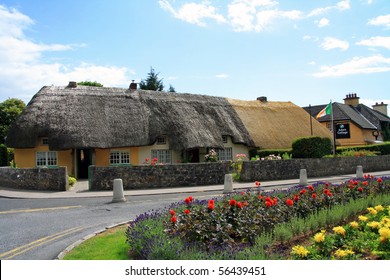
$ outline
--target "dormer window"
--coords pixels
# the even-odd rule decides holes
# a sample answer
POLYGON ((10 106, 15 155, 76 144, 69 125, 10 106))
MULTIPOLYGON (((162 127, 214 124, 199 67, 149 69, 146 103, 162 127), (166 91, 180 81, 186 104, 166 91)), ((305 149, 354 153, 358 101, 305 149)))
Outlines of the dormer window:
POLYGON ((228 136, 227 135, 223 135, 222 138, 223 143, 226 144, 228 143, 228 136))
POLYGON ((167 141, 166 140, 166 136, 159 136, 158 138, 157 136, 156 143, 158 145, 165 145, 167 141))
POLYGON ((45 137, 41 138, 41 145, 48 145, 49 143, 48 137, 45 137))

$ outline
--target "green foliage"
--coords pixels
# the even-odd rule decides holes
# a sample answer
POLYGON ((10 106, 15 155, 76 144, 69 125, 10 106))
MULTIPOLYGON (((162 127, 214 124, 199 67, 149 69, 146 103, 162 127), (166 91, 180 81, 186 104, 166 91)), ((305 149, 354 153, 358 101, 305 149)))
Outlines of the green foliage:
POLYGON ((379 154, 381 152, 377 152, 366 150, 361 150, 348 149, 344 150, 340 153, 336 155, 342 157, 354 157, 371 156, 375 156, 379 154))
POLYGON ((4 144, 0 144, 0 166, 9 166, 9 157, 7 148, 4 144))
POLYGON ((158 75, 160 74, 158 72, 157 74, 153 68, 151 68, 150 72, 149 72, 147 77, 146 80, 141 80, 140 84, 139 84, 141 89, 145 90, 162 91, 163 91, 164 87, 162 79, 159 79, 158 75))
POLYGON ((331 139, 324 137, 325 138, 317 137, 307 137, 303 138, 300 138, 293 141, 292 146, 292 158, 321 158, 326 155, 330 154, 332 152, 332 148, 331 139))
POLYGON ((75 186, 73 185, 77 183, 77 182, 76 178, 72 176, 68 176, 68 183, 69 187, 75 186))
POLYGON ((386 142, 381 144, 376 144, 359 146, 339 147, 337 148, 337 152, 338 154, 342 154, 345 150, 351 150, 358 151, 362 150, 374 152, 378 153, 382 155, 386 155, 390 154, 390 142, 386 142))
POLYGON ((282 156, 283 154, 291 155, 292 150, 290 149, 265 149, 263 150, 251 150, 249 154, 251 158, 264 158, 270 155, 282 156))
POLYGON ((170 84, 168 92, 176 92, 175 88, 171 85, 170 84))
POLYGON ((83 81, 79 82, 76 84, 86 86, 99 87, 103 87, 103 84, 99 83, 95 81, 94 82, 90 81, 83 81))
POLYGON ((23 110, 26 106, 24 102, 22 100, 14 98, 12 98, 4 101, 5 102, 0 103, 0 144, 4 144, 5 142, 5 138, 8 133, 9 129, 12 124, 23 110))

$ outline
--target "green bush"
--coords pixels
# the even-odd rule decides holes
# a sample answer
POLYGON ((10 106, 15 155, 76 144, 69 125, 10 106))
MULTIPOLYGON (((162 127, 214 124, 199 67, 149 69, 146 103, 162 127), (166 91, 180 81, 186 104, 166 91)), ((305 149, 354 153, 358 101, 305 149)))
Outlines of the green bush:
POLYGON ((325 138, 317 137, 308 137, 304 138, 299 138, 295 140, 292 144, 292 158, 321 158, 327 155, 332 153, 332 148, 331 139, 324 137, 325 138))
POLYGON ((346 150, 351 150, 351 149, 356 151, 365 150, 373 152, 377 152, 381 154, 382 155, 386 155, 390 154, 390 142, 386 142, 382 144, 363 145, 359 146, 337 147, 337 153, 342 153, 346 150))
POLYGON ((71 187, 77 182, 76 178, 75 178, 72 176, 68 176, 68 183, 69 187, 71 187))
POLYGON ((7 148, 4 144, 0 144, 0 166, 9 166, 9 157, 7 148))

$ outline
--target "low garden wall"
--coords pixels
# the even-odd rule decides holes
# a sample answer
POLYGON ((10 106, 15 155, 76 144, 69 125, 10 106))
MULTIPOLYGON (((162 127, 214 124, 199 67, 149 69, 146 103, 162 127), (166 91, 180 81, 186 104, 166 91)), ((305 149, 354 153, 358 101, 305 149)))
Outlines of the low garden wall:
MULTIPOLYGON (((124 188, 125 189, 166 188, 172 187, 223 184, 225 174, 234 172, 228 162, 221 163, 207 163, 185 164, 154 166, 130 166, 102 167, 90 166, 90 190, 113 190, 113 179, 122 179, 124 188)), ((385 156, 365 157, 351 157, 308 159, 275 160, 255 161, 247 161, 243 163, 241 178, 243 182, 263 181, 285 179, 298 179, 300 174, 300 169, 306 169, 309 178, 347 174, 355 174, 357 165, 362 165, 365 173, 369 172, 390 170, 390 154, 385 156)))
POLYGON ((124 189, 166 188, 171 187, 186 186, 207 185, 224 184, 224 175, 231 172, 230 167, 230 163, 226 162, 222 163, 205 163, 183 164, 168 165, 146 166, 127 166, 103 167, 89 166, 90 182, 90 190, 113 190, 113 179, 122 179, 123 183, 124 189))
POLYGON ((0 167, 0 186, 7 188, 29 190, 54 191, 66 191, 68 183, 67 169, 66 167, 52 168, 20 168, 0 167))

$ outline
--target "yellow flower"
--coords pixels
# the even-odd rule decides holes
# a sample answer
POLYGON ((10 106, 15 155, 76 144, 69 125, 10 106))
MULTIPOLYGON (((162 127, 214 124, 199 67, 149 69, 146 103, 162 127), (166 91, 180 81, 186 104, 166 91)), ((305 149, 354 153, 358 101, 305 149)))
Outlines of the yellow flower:
POLYGON ((381 237, 381 241, 384 240, 384 241, 390 238, 390 229, 388 228, 380 228, 379 231, 378 231, 381 237))
POLYGON ((334 227, 333 230, 336 234, 343 235, 344 237, 345 233, 345 229, 341 226, 336 226, 338 227, 334 227))
POLYGON ((354 221, 352 222, 350 222, 350 226, 355 229, 358 228, 358 222, 354 221))
POLYGON ((364 222, 368 220, 369 219, 365 216, 361 215, 357 218, 361 221, 364 222))
POLYGON ((297 245, 292 248, 291 254, 296 255, 300 257, 306 257, 309 253, 309 252, 305 247, 300 245, 297 245))
POLYGON ((323 231, 320 232, 314 235, 314 241, 318 243, 324 242, 325 238, 325 232, 323 231))
POLYGON ((379 228, 380 224, 380 223, 376 221, 372 221, 374 222, 367 223, 367 227, 368 226, 371 228, 379 228))
POLYGON ((388 227, 389 229, 390 225, 390 218, 388 217, 383 217, 381 221, 382 222, 380 222, 383 227, 388 227))
POLYGON ((375 208, 370 207, 366 209, 368 210, 370 214, 375 215, 377 214, 377 210, 373 209, 375 208))
POLYGON ((343 258, 349 255, 351 255, 355 253, 351 250, 343 250, 339 249, 333 254, 338 258, 343 258))
POLYGON ((384 210, 384 207, 382 205, 378 205, 374 207, 376 211, 378 211, 379 212, 384 210))

